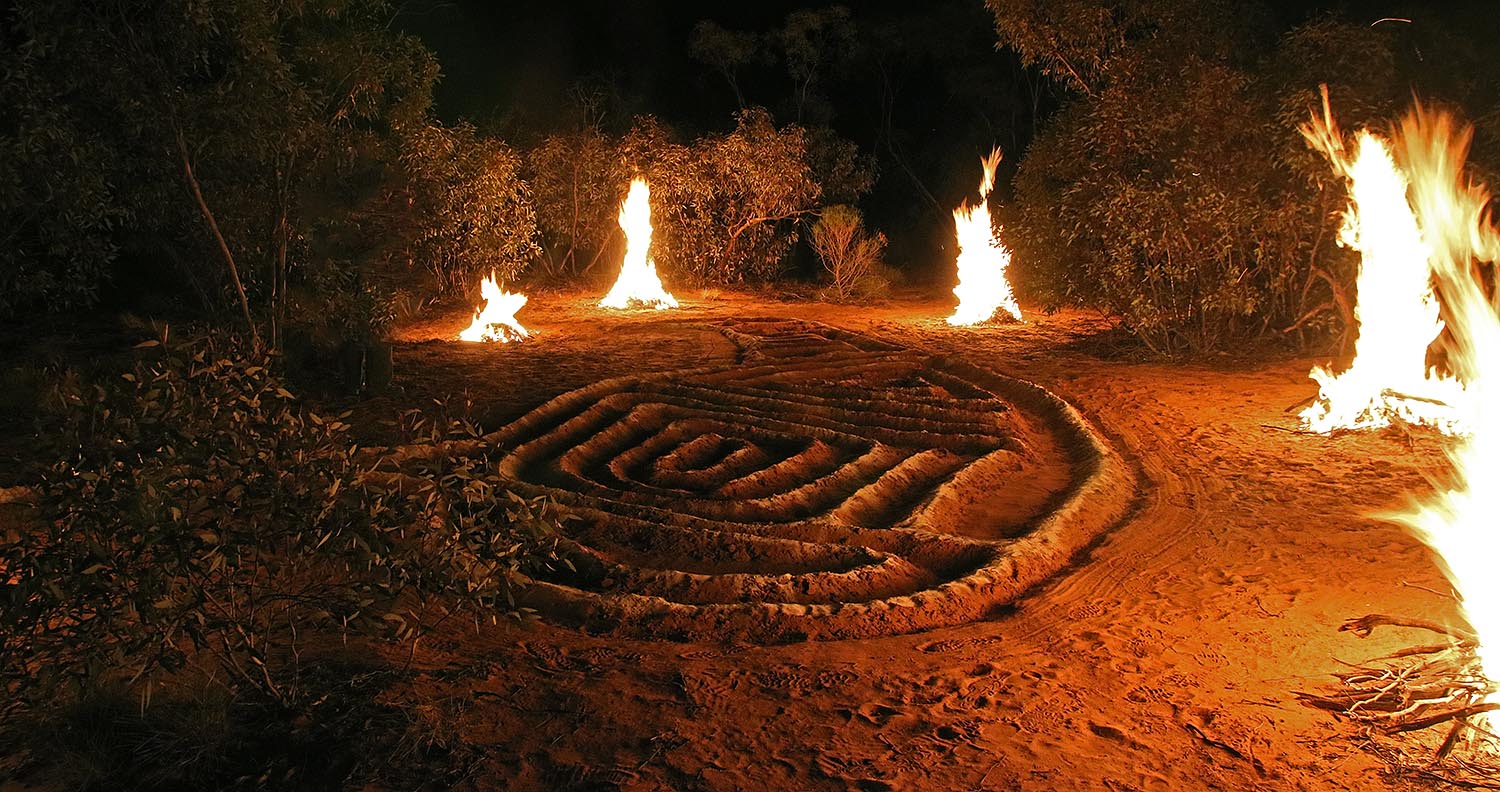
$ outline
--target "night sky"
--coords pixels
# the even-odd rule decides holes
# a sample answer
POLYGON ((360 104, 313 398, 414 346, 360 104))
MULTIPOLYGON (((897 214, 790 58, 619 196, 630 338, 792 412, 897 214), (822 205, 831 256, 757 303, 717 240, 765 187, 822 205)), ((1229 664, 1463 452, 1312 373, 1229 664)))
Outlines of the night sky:
MULTIPOLYGON (((435 51, 444 73, 437 90, 438 111, 445 121, 467 120, 521 148, 577 122, 572 88, 581 84, 613 97, 603 124, 607 132, 622 134, 637 114, 655 114, 687 138, 732 129, 737 106, 731 89, 717 72, 690 57, 688 43, 695 24, 707 18, 730 30, 766 32, 779 26, 791 10, 830 5, 796 0, 714 4, 681 0, 593 0, 521 4, 460 0, 406 12, 400 23, 435 51)), ((1041 79, 1021 68, 1013 53, 996 51, 992 15, 977 0, 866 0, 848 4, 861 39, 895 34, 920 54, 903 58, 893 76, 896 97, 890 127, 908 170, 897 166, 881 129, 881 78, 874 61, 889 54, 864 50, 845 72, 830 74, 820 83, 832 113, 829 125, 878 160, 878 182, 860 203, 873 227, 892 231, 892 256, 922 269, 941 260, 951 232, 951 209, 977 188, 979 158, 997 144, 1010 153, 1002 166, 1002 184, 1034 130, 1033 108, 1046 109, 1047 95, 1041 79)), ((769 107, 780 124, 795 120, 789 104, 793 85, 781 63, 750 68, 740 76, 748 104, 769 107)))

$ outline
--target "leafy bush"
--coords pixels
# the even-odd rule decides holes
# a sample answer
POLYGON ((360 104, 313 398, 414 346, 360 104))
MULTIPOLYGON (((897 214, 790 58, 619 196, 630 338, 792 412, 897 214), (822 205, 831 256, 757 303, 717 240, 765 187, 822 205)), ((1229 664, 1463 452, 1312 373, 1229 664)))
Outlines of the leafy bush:
MULTIPOLYGON (((17 703, 49 705, 64 701, 72 683, 124 682, 147 696, 153 685, 191 667, 241 693, 291 709, 303 703, 299 643, 305 635, 330 630, 356 635, 412 637, 421 631, 425 604, 437 600, 443 611, 489 618, 510 608, 510 586, 516 572, 548 565, 559 519, 548 502, 508 496, 484 456, 466 457, 416 480, 395 481, 369 472, 378 460, 361 460, 341 418, 320 415, 298 404, 275 373, 276 360, 231 342, 205 338, 175 345, 150 341, 133 369, 113 381, 78 386, 67 392, 63 443, 77 449, 50 468, 40 502, 46 525, 0 544, 0 672, 17 703)), ((469 426, 447 421, 444 430, 469 426)))
POLYGON ((812 227, 810 237, 812 246, 832 280, 823 293, 827 298, 841 302, 883 294, 889 287, 889 283, 877 272, 887 241, 883 234, 868 235, 863 226, 863 218, 857 209, 842 204, 823 208, 820 218, 812 227))
POLYGON ((1188 11, 1150 0, 1105 9, 1087 0, 1042 6, 1019 0, 989 0, 1008 44, 1078 92, 1041 132, 1021 163, 1014 183, 1015 201, 1003 210, 1013 250, 1017 285, 1045 304, 1080 303, 1111 310, 1137 337, 1162 354, 1230 349, 1258 339, 1324 339, 1347 315, 1353 263, 1333 244, 1331 215, 1342 206, 1344 192, 1327 166, 1295 132, 1316 104, 1319 75, 1344 75, 1355 84, 1335 85, 1335 97, 1348 96, 1354 123, 1393 108, 1394 67, 1381 34, 1323 18, 1286 33, 1268 57, 1261 44, 1271 36, 1255 10, 1207 2, 1188 11))
POLYGON ((550 136, 528 153, 527 158, 538 223, 542 236, 543 263, 549 275, 556 278, 575 277, 589 271, 600 261, 619 228, 617 220, 622 186, 631 178, 625 171, 614 143, 597 130, 587 129, 571 134, 550 136))
POLYGON ((754 108, 740 112, 736 130, 729 134, 703 137, 690 146, 675 142, 670 131, 652 118, 640 119, 620 143, 621 155, 631 172, 647 176, 652 186, 655 257, 667 272, 697 283, 729 284, 769 280, 781 274, 785 257, 798 240, 798 223, 813 211, 822 192, 809 167, 805 132, 794 124, 777 129, 766 110, 754 108))
POLYGON ((490 272, 505 282, 514 282, 528 263, 540 253, 536 243, 537 220, 529 185, 520 177, 521 157, 497 139, 479 137, 472 126, 464 124, 449 128, 428 123, 404 140, 400 158, 407 178, 397 206, 403 205, 410 229, 399 237, 408 243, 402 252, 408 261, 432 273, 442 289, 467 293, 490 272))

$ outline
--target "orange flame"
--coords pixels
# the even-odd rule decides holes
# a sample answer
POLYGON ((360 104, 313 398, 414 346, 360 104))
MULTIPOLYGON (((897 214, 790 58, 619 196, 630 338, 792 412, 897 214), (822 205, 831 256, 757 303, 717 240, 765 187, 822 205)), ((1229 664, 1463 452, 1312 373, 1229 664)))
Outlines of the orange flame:
POLYGON ((1495 679, 1486 656, 1489 642, 1500 641, 1500 578, 1494 571, 1500 556, 1500 489, 1494 485, 1500 474, 1500 316, 1487 289, 1482 269, 1491 270, 1500 255, 1500 231, 1490 222, 1488 190, 1465 179, 1464 163, 1473 130, 1456 122, 1449 114, 1417 108, 1403 120, 1397 139, 1411 180, 1411 202, 1430 250, 1429 262, 1447 315, 1449 332, 1440 342, 1450 368, 1463 387, 1459 421, 1467 432, 1448 449, 1453 478, 1430 499, 1398 517, 1440 556, 1444 571, 1462 598, 1465 614, 1479 639, 1478 656, 1487 679, 1495 679))
POLYGON ((993 227, 986 199, 993 187, 995 171, 1001 158, 1001 151, 996 147, 988 157, 981 160, 983 174, 980 190, 980 201, 972 207, 966 203, 954 211, 955 226, 958 247, 957 272, 959 283, 952 291, 959 299, 959 304, 947 322, 956 326, 977 324, 991 319, 1000 309, 1019 321, 1021 313, 1006 277, 1011 255, 993 227))
POLYGON ((1362 258, 1356 280, 1356 355, 1347 369, 1338 374, 1316 366, 1309 375, 1321 386, 1318 400, 1300 415, 1307 428, 1324 433, 1341 428, 1379 428, 1396 419, 1432 425, 1449 432, 1460 431, 1465 397, 1459 382, 1428 370, 1427 350, 1443 331, 1429 261, 1433 253, 1407 199, 1408 175, 1399 168, 1386 142, 1366 129, 1356 136, 1354 157, 1348 157, 1343 138, 1325 105, 1323 117, 1315 117, 1301 130, 1310 143, 1329 157, 1336 170, 1349 180, 1351 200, 1338 241, 1360 252, 1362 258))
POLYGON ((1494 573, 1500 558, 1500 489, 1493 484, 1500 475, 1500 316, 1485 280, 1500 257, 1500 234, 1488 213, 1489 191, 1468 181, 1463 170, 1472 131, 1445 113, 1415 108, 1401 123, 1393 147, 1367 131, 1357 135, 1358 153, 1352 162, 1344 157, 1341 138, 1326 109, 1322 120, 1316 118, 1303 132, 1349 179, 1353 202, 1346 215, 1344 239, 1363 255, 1358 282, 1359 342, 1352 367, 1336 377, 1316 368, 1322 401, 1302 416, 1315 429, 1382 425, 1395 417, 1432 424, 1456 436, 1447 451, 1452 467, 1451 479, 1432 497, 1393 517, 1407 526, 1434 551, 1445 574, 1461 596, 1464 612, 1478 638, 1480 667, 1486 667, 1487 647, 1500 640, 1500 576, 1494 573), (1452 376, 1440 376, 1426 368, 1429 345, 1443 353, 1452 376), (1439 297, 1446 321, 1439 318, 1439 297))
POLYGON ((493 273, 481 282, 481 294, 484 301, 482 308, 476 310, 471 324, 459 334, 459 340, 473 342, 508 342, 523 339, 529 336, 528 332, 515 318, 515 313, 526 304, 527 298, 524 294, 506 292, 496 283, 493 273))
POLYGON ((674 297, 664 289, 649 251, 653 229, 650 218, 649 187, 645 179, 637 177, 632 181, 627 197, 622 205, 618 220, 627 238, 627 247, 620 274, 606 297, 599 303, 600 307, 623 309, 633 304, 658 309, 673 308, 679 306, 674 297))

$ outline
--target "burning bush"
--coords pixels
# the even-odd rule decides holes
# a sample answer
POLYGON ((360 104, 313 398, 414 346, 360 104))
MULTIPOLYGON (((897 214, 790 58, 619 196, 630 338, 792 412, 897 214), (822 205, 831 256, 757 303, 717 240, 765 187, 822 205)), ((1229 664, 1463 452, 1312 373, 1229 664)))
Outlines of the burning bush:
MULTIPOLYGON (((16 704, 50 706, 66 700, 73 683, 114 682, 148 695, 153 685, 196 674, 293 712, 305 704, 300 650, 307 636, 328 630, 357 635, 412 637, 421 631, 425 604, 436 598, 447 613, 466 612, 485 620, 508 610, 512 574, 546 562, 557 522, 549 503, 508 496, 483 457, 434 468, 419 483, 397 486, 370 474, 339 419, 301 407, 275 373, 276 360, 234 344, 206 338, 180 344, 153 342, 141 361, 121 377, 68 391, 64 441, 76 448, 50 468, 43 487, 44 526, 0 544, 0 673, 16 704)), ((468 423, 445 421, 421 425, 431 434, 475 430, 468 423)))

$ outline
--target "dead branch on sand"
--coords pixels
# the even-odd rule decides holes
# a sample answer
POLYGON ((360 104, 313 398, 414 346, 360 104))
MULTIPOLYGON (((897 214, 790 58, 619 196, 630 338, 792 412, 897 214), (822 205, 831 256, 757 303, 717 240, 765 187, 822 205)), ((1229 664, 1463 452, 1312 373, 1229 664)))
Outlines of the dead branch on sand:
POLYGON ((1496 688, 1481 672, 1475 637, 1466 631, 1427 620, 1372 614, 1347 621, 1339 628, 1365 638, 1377 627, 1396 626, 1425 630, 1447 636, 1444 643, 1408 647, 1361 664, 1344 663, 1349 670, 1336 675, 1340 682, 1321 692, 1300 692, 1297 697, 1307 704, 1339 714, 1364 727, 1365 747, 1386 761, 1397 772, 1410 773, 1471 788, 1500 788, 1500 739, 1481 715, 1500 709, 1500 703, 1486 701, 1496 688), (1447 725, 1440 739, 1428 729, 1447 725))

